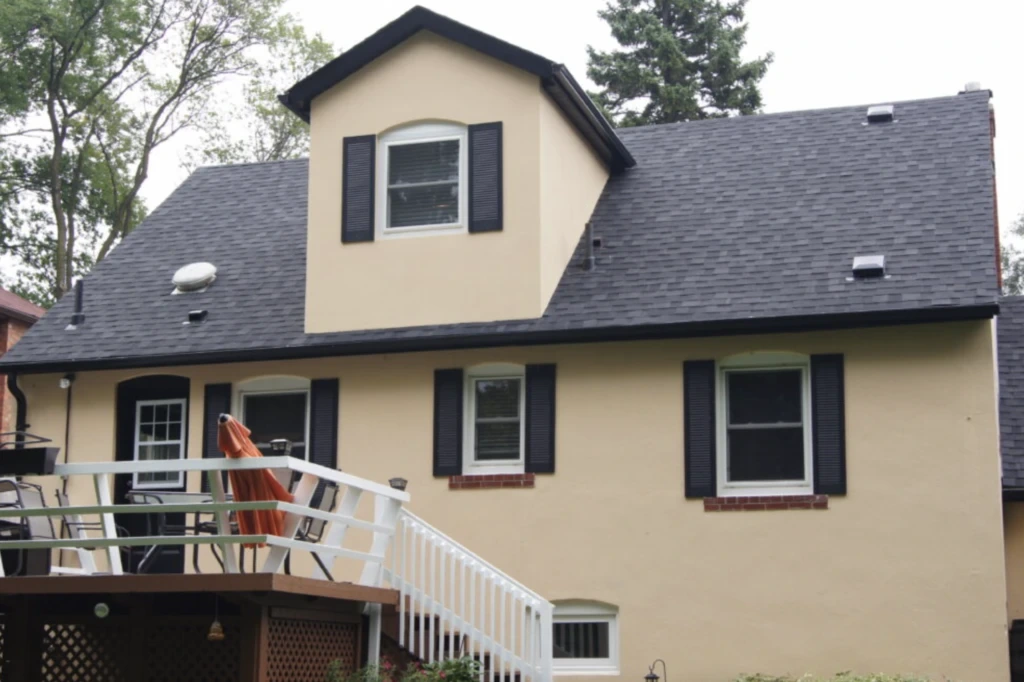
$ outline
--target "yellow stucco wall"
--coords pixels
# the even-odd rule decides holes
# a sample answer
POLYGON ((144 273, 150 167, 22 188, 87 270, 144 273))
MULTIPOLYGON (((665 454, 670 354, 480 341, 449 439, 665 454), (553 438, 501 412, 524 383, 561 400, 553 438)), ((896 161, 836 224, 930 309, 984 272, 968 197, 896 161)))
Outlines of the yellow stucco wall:
MULTIPOLYGON (((1005 585, 991 324, 980 322, 807 334, 478 350, 166 369, 192 379, 190 456, 200 456, 202 385, 269 374, 341 378, 340 461, 345 471, 379 481, 398 474, 410 479, 411 510, 548 598, 602 600, 620 607, 622 679, 639 679, 653 658, 666 658, 674 679, 725 681, 740 672, 829 674, 841 670, 912 672, 975 682, 1004 682, 1007 678, 1005 585), (754 350, 845 353, 849 495, 831 499, 828 511, 709 513, 683 497, 682 361, 754 350), (557 362, 557 474, 537 477, 536 489, 449 491, 446 480, 431 477, 433 369, 493 362, 557 362)), ((114 428, 113 403, 116 383, 138 372, 80 372, 75 387, 70 456, 75 461, 111 458, 114 428)), ((55 375, 23 376, 33 431, 59 439, 64 431, 64 398, 55 375)), ((85 496, 86 483, 72 489, 85 496)))
POLYGON ((308 333, 540 317, 607 177, 608 173, 541 90, 539 78, 425 31, 421 32, 314 100, 311 111, 305 329, 308 333), (467 123, 503 122, 503 190, 504 228, 501 232, 441 234, 380 238, 371 243, 341 244, 342 139, 347 136, 380 134, 396 127, 423 121, 467 123))

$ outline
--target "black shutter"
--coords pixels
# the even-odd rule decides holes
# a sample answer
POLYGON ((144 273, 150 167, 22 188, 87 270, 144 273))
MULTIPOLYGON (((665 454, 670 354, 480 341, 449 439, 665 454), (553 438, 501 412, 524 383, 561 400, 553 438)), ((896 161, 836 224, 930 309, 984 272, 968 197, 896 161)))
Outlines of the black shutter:
MULTIPOLYGON (((223 458, 223 453, 219 450, 217 440, 219 415, 223 413, 230 413, 232 388, 231 383, 221 383, 217 384, 206 384, 204 390, 203 447, 202 458, 223 458)), ((205 471, 202 476, 201 487, 202 491, 209 491, 209 484, 205 471)), ((224 472, 223 476, 226 488, 227 472, 224 472)))
POLYGON ((501 231, 503 226, 503 179, 502 126, 501 122, 468 125, 469 146, 468 150, 469 166, 469 231, 473 233, 478 232, 501 231))
MULTIPOLYGON (((338 421, 339 380, 335 378, 312 380, 310 390, 310 412, 309 441, 307 448, 309 461, 332 469, 337 469, 338 421)), ((310 505, 316 507, 319 503, 326 485, 325 481, 320 480, 310 505)))
POLYGON ((541 365, 527 365, 525 374, 526 380, 525 419, 525 471, 535 473, 555 473, 555 417, 556 367, 553 363, 541 365))
POLYGON ((438 476, 462 475, 463 403, 463 369, 443 369, 435 371, 434 396, 434 412, 433 475, 438 476))
POLYGON ((374 241, 375 168, 376 137, 372 135, 343 138, 343 161, 342 243, 374 241))
POLYGON ((811 360, 812 427, 814 474, 814 493, 819 494, 846 495, 844 365, 842 354, 827 355, 812 355, 811 360))
POLYGON ((685 497, 690 498, 714 497, 716 493, 716 440, 715 393, 716 375, 715 362, 711 360, 685 361, 683 366, 684 382, 684 453, 685 497))

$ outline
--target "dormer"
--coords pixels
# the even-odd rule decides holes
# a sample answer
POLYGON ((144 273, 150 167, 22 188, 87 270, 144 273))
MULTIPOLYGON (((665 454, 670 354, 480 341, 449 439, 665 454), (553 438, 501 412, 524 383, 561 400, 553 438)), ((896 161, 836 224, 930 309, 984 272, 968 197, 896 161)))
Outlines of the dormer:
POLYGON ((281 101, 310 123, 305 331, 313 333, 536 318, 542 316, 610 174, 633 165, 633 159, 602 115, 563 66, 417 6, 291 88, 281 101))

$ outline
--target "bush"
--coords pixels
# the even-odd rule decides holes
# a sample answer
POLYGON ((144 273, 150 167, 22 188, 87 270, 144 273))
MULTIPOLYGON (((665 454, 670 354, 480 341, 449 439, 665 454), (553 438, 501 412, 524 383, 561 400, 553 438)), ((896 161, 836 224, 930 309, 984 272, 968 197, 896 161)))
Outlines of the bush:
POLYGON ((913 675, 905 675, 901 674, 893 675, 879 673, 857 674, 847 671, 838 673, 828 678, 819 678, 809 675, 805 675, 799 678, 795 678, 788 676, 777 676, 762 674, 743 674, 735 678, 734 682, 931 682, 926 678, 913 675))
POLYGON ((472 658, 466 657, 458 659, 452 659, 424 665, 417 662, 410 665, 404 670, 399 669, 387 659, 383 659, 379 666, 369 666, 350 674, 345 674, 341 661, 332 661, 328 668, 325 682, 478 682, 480 669, 479 662, 472 658))

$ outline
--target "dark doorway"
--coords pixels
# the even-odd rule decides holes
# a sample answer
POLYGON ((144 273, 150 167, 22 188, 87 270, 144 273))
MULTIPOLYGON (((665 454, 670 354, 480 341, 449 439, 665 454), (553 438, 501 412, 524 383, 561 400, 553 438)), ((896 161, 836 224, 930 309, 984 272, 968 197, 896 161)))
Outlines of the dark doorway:
MULTIPOLYGON (((116 461, 135 461, 138 452, 141 459, 174 459, 187 456, 188 416, 190 381, 185 377, 166 375, 151 375, 120 382, 117 391, 116 426, 116 461)), ((185 474, 149 474, 136 479, 130 474, 115 475, 114 494, 116 503, 124 503, 129 490, 159 491, 185 491, 185 474)), ((185 564, 184 546, 166 546, 147 564, 146 573, 183 573, 185 564)), ((161 519, 155 514, 115 514, 116 523, 133 536, 156 535, 161 519)), ((125 569, 136 573, 148 547, 133 547, 125 569)), ((181 527, 185 522, 185 514, 166 514, 163 523, 181 527)))

